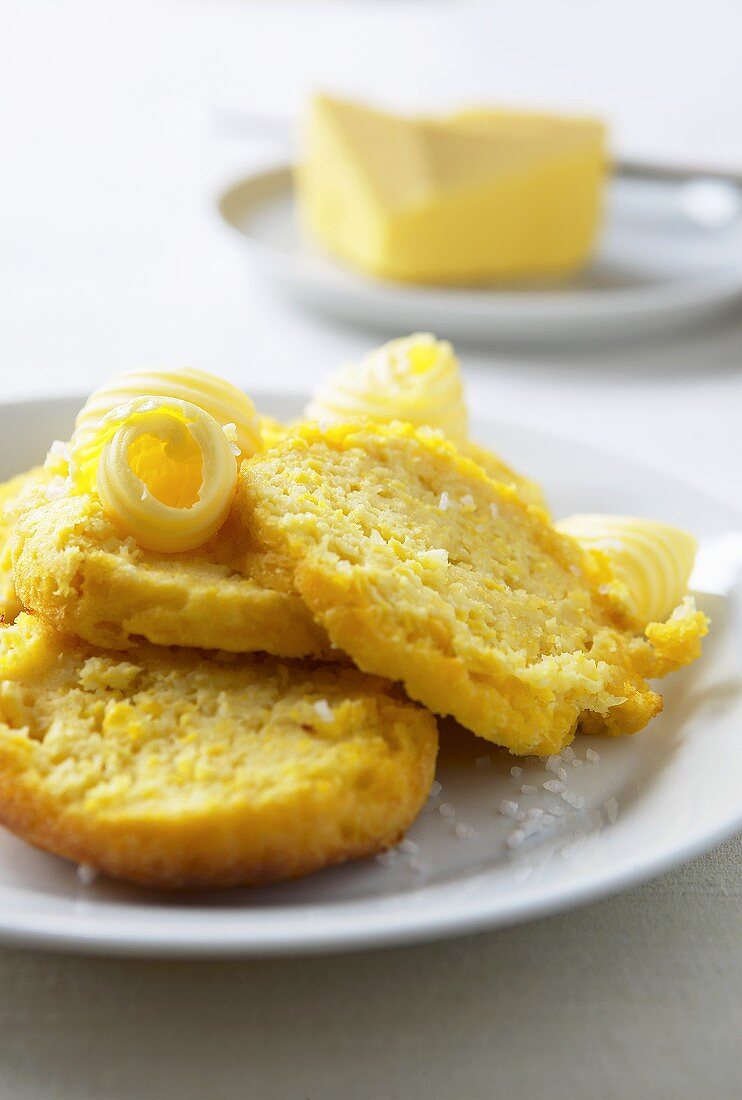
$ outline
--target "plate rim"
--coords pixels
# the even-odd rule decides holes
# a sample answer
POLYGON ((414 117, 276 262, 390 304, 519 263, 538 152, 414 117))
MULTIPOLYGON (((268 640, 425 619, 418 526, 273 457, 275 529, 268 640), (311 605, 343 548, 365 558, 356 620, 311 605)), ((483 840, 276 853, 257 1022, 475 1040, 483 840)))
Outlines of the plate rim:
POLYGON ((432 307, 439 305, 458 309, 462 321, 469 315, 480 317, 484 307, 495 320, 513 321, 513 313, 524 320, 532 320, 536 311, 549 321, 564 320, 575 323, 588 319, 596 322, 598 314, 612 320, 626 316, 648 317, 692 307, 721 306, 742 295, 742 262, 731 271, 635 286, 599 288, 588 293, 577 289, 563 291, 558 296, 549 291, 443 286, 386 281, 352 270, 330 256, 320 254, 330 269, 308 273, 297 257, 272 247, 240 226, 230 213, 241 193, 271 188, 271 197, 292 192, 293 165, 287 161, 254 170, 221 186, 217 191, 214 204, 222 225, 234 241, 239 239, 247 250, 281 276, 303 284, 310 283, 353 296, 371 296, 379 300, 413 304, 424 299, 432 307))
MULTIPOLYGON (((332 901, 325 907, 332 915, 329 926, 315 930, 304 921, 299 935, 279 925, 292 909, 290 905, 253 910, 238 907, 211 911, 221 915, 221 926, 216 928, 203 912, 182 911, 182 925, 164 921, 161 910, 150 921, 138 915, 132 929, 121 928, 126 919, 110 912, 102 923, 96 915, 54 914, 24 914, 22 908, 0 911, 0 945, 104 955, 147 957, 274 957, 337 953, 429 941, 505 927, 555 914, 611 895, 655 877, 707 851, 742 830, 742 802, 735 813, 717 821, 681 845, 668 849, 666 844, 622 856, 603 871, 575 884, 552 882, 540 896, 525 894, 503 906, 496 896, 466 906, 409 907, 409 913, 373 912, 374 904, 383 906, 389 894, 378 898, 332 901), (246 914, 261 915, 257 926, 244 921, 246 914), (338 919, 352 913, 354 917, 337 926, 338 919), (371 907, 370 917, 363 918, 362 906, 371 907)), ((653 474, 663 482, 712 501, 742 526, 742 511, 726 500, 680 477, 616 452, 513 421, 479 416, 474 420, 494 433, 501 428, 555 443, 568 441, 573 448, 653 474)), ((82 397, 68 394, 25 399, 14 398, 0 402, 0 416, 9 410, 31 419, 34 408, 63 405, 66 411, 78 407, 82 397)), ((268 406, 303 402, 308 395, 298 390, 252 389, 252 397, 268 406)), ((443 894, 451 885, 442 882, 426 888, 443 894)), ((134 902, 137 910, 147 902, 134 902)))

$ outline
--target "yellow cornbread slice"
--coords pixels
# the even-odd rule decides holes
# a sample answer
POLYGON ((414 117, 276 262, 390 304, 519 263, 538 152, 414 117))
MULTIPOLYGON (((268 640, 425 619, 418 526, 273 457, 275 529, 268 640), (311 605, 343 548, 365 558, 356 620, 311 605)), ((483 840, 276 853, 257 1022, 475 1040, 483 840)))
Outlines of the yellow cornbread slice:
POLYGON ((18 835, 41 848, 124 879, 161 888, 249 885, 306 874, 331 864, 374 853, 396 843, 418 813, 432 783, 437 747, 436 721, 429 713, 403 699, 388 683, 342 666, 313 666, 261 656, 229 657, 145 645, 126 654, 100 650, 58 634, 26 614, 0 631, 0 821, 18 835))
POLYGON ((221 649, 234 652, 264 651, 286 657, 321 655, 329 649, 326 636, 293 588, 292 577, 269 555, 253 554, 234 538, 237 517, 232 515, 211 541, 191 552, 164 554, 143 550, 130 538, 124 538, 106 516, 96 496, 65 494, 50 500, 42 493, 19 516, 11 540, 15 587, 25 607, 37 613, 61 632, 74 634, 94 644, 117 649, 128 647, 141 637, 155 644, 221 649))
POLYGON ((656 651, 646 638, 636 639, 599 588, 611 580, 605 559, 584 553, 575 541, 556 532, 540 509, 526 505, 513 488, 488 478, 480 466, 460 455, 448 441, 407 425, 373 426, 364 422, 327 428, 304 425, 269 453, 256 455, 242 467, 238 495, 265 545, 294 564, 296 587, 337 645, 362 669, 402 681, 409 695, 440 715, 450 714, 472 731, 519 754, 555 752, 571 740, 582 714, 596 713, 611 732, 635 732, 661 709, 661 700, 643 678, 696 657, 706 618, 693 612, 680 624, 666 623, 656 651))
POLYGON ((598 120, 482 111, 447 119, 410 119, 327 96, 317 96, 311 104, 305 129, 305 152, 296 178, 299 211, 307 231, 322 247, 368 273, 397 280, 453 284, 532 275, 560 274, 580 268, 589 256, 598 228, 605 171, 604 128, 598 120))
POLYGON ((21 609, 21 604, 17 595, 13 578, 10 545, 10 538, 15 522, 15 505, 18 498, 30 484, 37 480, 42 474, 41 468, 38 467, 14 477, 0 485, 0 618, 6 622, 12 622, 21 609))

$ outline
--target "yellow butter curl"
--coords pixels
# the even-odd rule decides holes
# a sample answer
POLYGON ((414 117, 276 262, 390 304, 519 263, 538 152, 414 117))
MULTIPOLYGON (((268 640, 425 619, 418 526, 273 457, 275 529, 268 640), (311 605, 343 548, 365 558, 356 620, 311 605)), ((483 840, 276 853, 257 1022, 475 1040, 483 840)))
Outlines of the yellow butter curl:
POLYGON ((235 441, 240 453, 240 458, 247 458, 263 448, 258 417, 252 400, 241 390, 224 379, 207 372, 185 368, 176 370, 135 370, 119 374, 92 393, 76 418, 75 432, 78 439, 95 435, 103 418, 115 408, 139 397, 167 397, 189 402, 210 414, 220 426, 235 425, 235 441))
POLYGON ((577 514, 556 523, 558 529, 574 538, 587 549, 597 549, 607 557, 617 581, 626 587, 630 612, 642 627, 651 622, 664 622, 681 603, 686 595, 697 549, 696 539, 686 531, 668 524, 631 516, 591 514, 577 514))
POLYGON ((322 422, 341 422, 361 415, 380 422, 399 420, 442 430, 453 441, 462 443, 468 438, 468 418, 459 363, 450 344, 429 334, 417 334, 394 340, 371 352, 358 363, 345 366, 326 379, 314 395, 304 413, 308 418, 322 422))
POLYGON ((170 397, 139 397, 105 414, 96 431, 73 437, 70 462, 70 480, 76 491, 97 492, 105 512, 113 522, 143 548, 168 553, 191 550, 205 543, 223 524, 233 499, 237 481, 237 462, 231 441, 211 414, 189 402, 170 397))

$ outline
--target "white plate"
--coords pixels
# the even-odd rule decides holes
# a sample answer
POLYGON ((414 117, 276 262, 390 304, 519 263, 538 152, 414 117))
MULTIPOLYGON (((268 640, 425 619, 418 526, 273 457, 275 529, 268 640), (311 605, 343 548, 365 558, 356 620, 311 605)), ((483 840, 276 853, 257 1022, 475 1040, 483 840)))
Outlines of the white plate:
MULTIPOLYGON (((297 954, 421 940, 503 925, 572 906, 646 878, 715 844, 742 825, 742 515, 699 491, 623 459, 510 425, 483 421, 475 425, 476 438, 499 449, 521 467, 544 481, 556 513, 598 509, 651 515, 692 527, 703 540, 698 580, 704 592, 699 603, 714 619, 701 661, 667 681, 665 713, 646 730, 628 739, 579 738, 576 749, 583 760, 588 746, 600 752, 600 763, 568 768, 570 788, 586 799, 585 811, 574 810, 541 786, 550 775, 537 760, 520 761, 525 773, 516 780, 509 773, 516 760, 463 733, 445 735, 438 776, 444 791, 430 802, 408 835, 417 848, 386 861, 366 860, 272 888, 173 898, 101 880, 86 888, 72 867, 0 832, 0 941, 90 952, 172 955, 297 954), (515 824, 497 812, 503 798, 542 808, 560 804, 566 811, 555 827, 512 850, 506 841, 515 824), (455 807, 454 820, 440 814, 442 802, 455 807), (523 782, 540 788, 536 794, 519 794, 523 782), (600 808, 602 825, 589 815, 600 808)), ((0 475, 7 476, 41 459, 50 438, 67 436, 80 401, 66 398, 0 407, 0 475)), ((283 419, 296 415, 304 402, 258 393, 258 407, 283 419)))
POLYGON ((367 278, 321 255, 304 241, 295 222, 290 168, 284 167, 251 175, 228 188, 217 200, 221 217, 237 234, 245 255, 255 268, 294 298, 326 312, 389 331, 433 330, 453 338, 516 342, 563 341, 636 336, 691 323, 724 307, 742 293, 742 217, 731 218, 712 230, 694 221, 683 211, 695 209, 682 185, 616 179, 609 190, 607 219, 598 254, 588 269, 570 282, 554 287, 454 289, 399 284, 367 278))

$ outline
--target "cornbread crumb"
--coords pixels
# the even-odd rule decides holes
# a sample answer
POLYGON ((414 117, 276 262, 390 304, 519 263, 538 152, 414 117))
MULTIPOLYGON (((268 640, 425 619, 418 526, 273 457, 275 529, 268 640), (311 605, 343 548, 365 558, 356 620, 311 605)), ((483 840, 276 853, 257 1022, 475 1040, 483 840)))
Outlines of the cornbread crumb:
POLYGON ((437 742, 436 722, 429 713, 406 700, 386 682, 343 666, 283 662, 268 656, 237 656, 142 645, 124 655, 65 637, 24 612, 13 625, 0 628, 0 822, 35 845, 113 876, 164 888, 245 885, 302 875, 332 863, 376 852, 397 843, 425 801, 433 779, 437 742))

